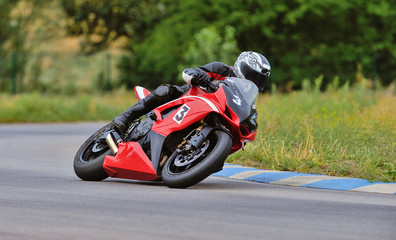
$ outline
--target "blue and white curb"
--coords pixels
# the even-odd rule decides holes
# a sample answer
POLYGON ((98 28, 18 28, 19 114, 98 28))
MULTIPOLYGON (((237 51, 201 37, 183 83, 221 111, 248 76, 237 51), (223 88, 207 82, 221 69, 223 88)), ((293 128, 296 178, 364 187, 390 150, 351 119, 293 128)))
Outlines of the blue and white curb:
POLYGON ((339 190, 343 190, 374 193, 391 194, 396 194, 396 183, 370 182, 367 180, 355 178, 337 177, 292 172, 268 170, 264 170, 231 164, 225 164, 223 170, 213 174, 214 176, 227 177, 233 179, 245 180, 259 182, 291 186, 339 190))

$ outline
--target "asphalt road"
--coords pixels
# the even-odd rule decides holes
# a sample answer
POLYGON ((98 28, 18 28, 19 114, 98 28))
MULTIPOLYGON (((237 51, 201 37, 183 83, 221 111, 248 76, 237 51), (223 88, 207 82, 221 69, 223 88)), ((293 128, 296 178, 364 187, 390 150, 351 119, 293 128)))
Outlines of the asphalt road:
POLYGON ((158 182, 145 182, 111 179, 100 182, 87 182, 79 180, 74 174, 72 166, 73 157, 78 148, 87 137, 104 123, 81 123, 77 124, 9 124, 0 126, 0 239, 205 239, 382 239, 396 239, 396 195, 387 195, 289 187, 212 177, 188 189, 171 189, 158 182))

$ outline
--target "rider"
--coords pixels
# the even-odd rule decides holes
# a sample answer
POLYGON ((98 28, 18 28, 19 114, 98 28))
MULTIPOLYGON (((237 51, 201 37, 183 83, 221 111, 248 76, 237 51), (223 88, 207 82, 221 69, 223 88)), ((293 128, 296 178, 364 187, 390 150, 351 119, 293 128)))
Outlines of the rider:
POLYGON ((124 132, 128 126, 128 123, 149 112, 155 108, 165 103, 175 99, 187 92, 191 85, 206 87, 208 82, 215 80, 223 80, 227 77, 236 77, 250 80, 256 84, 259 90, 263 90, 269 78, 271 68, 269 62, 264 56, 257 52, 247 51, 240 54, 233 67, 232 67, 220 62, 213 62, 200 67, 183 69, 182 77, 187 84, 181 87, 174 85, 166 84, 160 86, 149 95, 143 99, 139 100, 136 104, 112 120, 112 123, 119 132, 124 132))

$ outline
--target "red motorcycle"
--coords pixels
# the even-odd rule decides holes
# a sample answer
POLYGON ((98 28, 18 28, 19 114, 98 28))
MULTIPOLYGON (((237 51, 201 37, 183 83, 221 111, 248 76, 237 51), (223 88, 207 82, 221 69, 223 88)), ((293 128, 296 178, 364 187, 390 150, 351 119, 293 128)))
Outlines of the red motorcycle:
MULTIPOLYGON (((244 147, 245 143, 254 141, 257 128, 257 121, 256 100, 259 92, 257 86, 249 80, 230 77, 216 83, 209 83, 206 89, 194 86, 183 96, 158 107, 141 118, 130 123, 129 128, 123 133, 116 133, 111 122, 92 135, 79 149, 74 160, 74 169, 77 176, 84 180, 99 181, 109 177, 142 180, 149 181, 162 180, 168 187, 185 188, 198 183, 213 173, 221 170, 227 157, 231 154, 244 147)), ((150 93, 144 88, 135 87, 135 93, 139 100, 150 93)))

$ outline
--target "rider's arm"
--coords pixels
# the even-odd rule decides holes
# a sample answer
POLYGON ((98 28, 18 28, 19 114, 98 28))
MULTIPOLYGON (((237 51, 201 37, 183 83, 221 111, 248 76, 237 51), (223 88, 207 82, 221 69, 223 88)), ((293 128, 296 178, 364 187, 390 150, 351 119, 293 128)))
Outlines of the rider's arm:
POLYGON ((231 76, 235 76, 235 74, 232 68, 225 64, 220 62, 214 62, 207 64, 200 67, 192 68, 188 68, 183 71, 183 80, 190 84, 193 83, 198 80, 206 80, 209 76, 209 80, 224 80, 226 77, 231 76))
POLYGON ((232 68, 232 67, 229 66, 221 62, 214 62, 198 67, 200 69, 206 72, 212 80, 223 80, 227 77, 234 77, 236 76, 232 68))
POLYGON ((184 81, 189 84, 192 85, 199 85, 200 82, 210 81, 210 79, 209 75, 200 69, 198 68, 188 68, 184 70, 182 76, 184 81))

